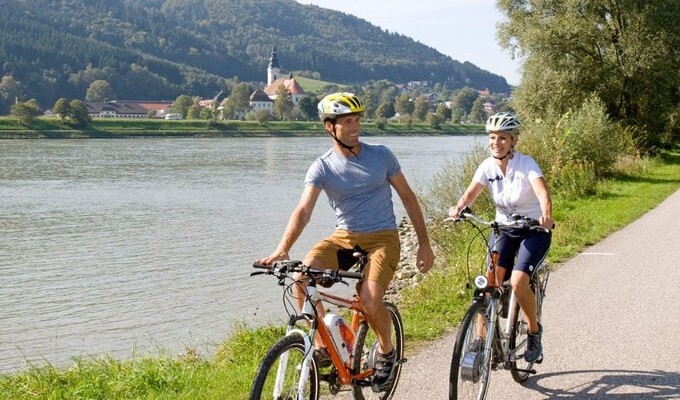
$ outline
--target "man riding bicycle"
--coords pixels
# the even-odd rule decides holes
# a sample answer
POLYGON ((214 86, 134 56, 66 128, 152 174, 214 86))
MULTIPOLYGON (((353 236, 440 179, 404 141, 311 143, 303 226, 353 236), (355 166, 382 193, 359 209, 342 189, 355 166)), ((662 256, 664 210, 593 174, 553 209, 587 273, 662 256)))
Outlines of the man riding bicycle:
MULTIPOLYGON (((540 225, 550 231, 554 225, 551 200, 543 174, 536 162, 530 157, 514 150, 519 136, 520 121, 513 113, 498 113, 487 119, 486 128, 489 138, 490 157, 483 161, 476 171, 471 183, 455 206, 450 208, 449 213, 450 217, 458 217, 462 211, 473 203, 484 188, 488 187, 496 209, 496 221, 510 222, 512 214, 524 214, 539 221, 540 225)), ((498 267, 495 273, 495 283, 500 284, 509 278, 520 305, 528 320, 528 344, 524 357, 527 362, 535 362, 543 354, 541 340, 543 328, 538 322, 535 298, 530 286, 530 279, 536 268, 545 258, 551 243, 551 233, 533 230, 508 229, 500 231, 498 267)))
MULTIPOLYGON (((265 264, 289 258, 289 251, 309 221, 320 193, 324 191, 336 215, 336 229, 330 236, 317 243, 305 257, 303 263, 314 268, 333 269, 344 266, 347 252, 362 251, 368 253, 368 261, 363 273, 364 279, 357 284, 357 291, 371 327, 378 337, 379 347, 372 387, 373 391, 380 392, 390 385, 393 375, 395 358, 390 336, 391 324, 389 315, 383 304, 383 297, 393 277, 400 259, 400 243, 392 201, 392 187, 399 196, 418 237, 417 266, 425 274, 432 266, 435 258, 427 234, 423 215, 417 199, 401 170, 400 165, 393 153, 384 145, 363 143, 360 139, 361 128, 360 121, 365 109, 362 103, 354 94, 344 92, 327 95, 318 105, 319 114, 325 130, 333 140, 333 147, 314 162, 308 170, 301 199, 293 212, 277 249, 269 256, 258 261, 265 264)), ((329 363, 328 356, 318 336, 315 341, 315 355, 321 364, 329 363)), ((303 300, 304 287, 301 283, 296 288, 300 308, 303 300)), ((323 309, 317 305, 318 312, 323 313, 323 309)))

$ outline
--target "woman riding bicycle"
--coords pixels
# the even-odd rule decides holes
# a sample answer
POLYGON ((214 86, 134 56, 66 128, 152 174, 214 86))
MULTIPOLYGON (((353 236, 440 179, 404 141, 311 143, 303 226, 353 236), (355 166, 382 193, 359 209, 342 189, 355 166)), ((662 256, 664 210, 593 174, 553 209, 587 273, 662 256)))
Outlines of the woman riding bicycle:
MULTIPOLYGON (((310 219, 318 197, 324 191, 336 215, 336 228, 333 234, 320 242, 307 254, 303 261, 305 265, 320 269, 337 268, 343 264, 342 258, 356 250, 368 252, 368 262, 363 272, 365 278, 357 285, 361 304, 364 308, 370 325, 378 337, 379 347, 372 389, 376 392, 384 391, 393 381, 395 357, 390 337, 390 316, 383 303, 383 296, 393 277, 400 257, 400 243, 392 201, 392 187, 399 196, 418 236, 419 245, 417 253, 418 267, 424 274, 433 266, 434 254, 430 245, 422 212, 416 196, 410 187, 395 156, 386 146, 360 142, 361 125, 360 121, 365 109, 361 101, 353 93, 335 93, 325 97, 318 105, 320 117, 327 134, 332 138, 333 147, 315 161, 307 172, 304 190, 299 203, 292 215, 278 247, 271 255, 259 261, 264 264, 289 258, 288 253, 310 219)), ((316 343, 320 364, 328 357, 318 337, 316 343)), ((299 302, 302 306, 304 287, 297 286, 299 302)), ((319 314, 324 311, 318 307, 319 314)))
MULTIPOLYGON (((520 123, 515 114, 506 112, 496 114, 488 118, 486 125, 491 156, 482 162, 476 171, 471 183, 454 207, 449 208, 450 217, 457 217, 467 207, 471 206, 484 188, 488 187, 496 209, 496 221, 509 222, 513 214, 524 214, 539 221, 540 225, 549 230, 553 228, 552 207, 550 196, 543 174, 536 162, 530 157, 514 150, 518 140, 520 123)), ((499 240, 498 267, 493 278, 500 284, 509 278, 521 308, 528 319, 528 344, 524 357, 527 362, 535 362, 542 354, 541 338, 544 328, 538 323, 535 298, 530 286, 530 279, 536 267, 542 262, 548 251, 551 243, 551 233, 542 231, 509 229, 502 231, 499 240)))

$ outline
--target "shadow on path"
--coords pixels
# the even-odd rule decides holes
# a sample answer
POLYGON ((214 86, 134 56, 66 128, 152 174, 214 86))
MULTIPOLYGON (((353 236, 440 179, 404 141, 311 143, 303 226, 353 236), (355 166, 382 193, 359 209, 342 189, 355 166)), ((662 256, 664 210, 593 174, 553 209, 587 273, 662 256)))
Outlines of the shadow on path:
POLYGON ((613 399, 617 400, 624 399, 680 399, 680 374, 675 372, 657 371, 608 370, 583 370, 579 371, 560 372, 541 374, 528 381, 524 386, 528 389, 534 390, 552 399, 613 399), (564 385, 565 381, 572 385, 564 385))

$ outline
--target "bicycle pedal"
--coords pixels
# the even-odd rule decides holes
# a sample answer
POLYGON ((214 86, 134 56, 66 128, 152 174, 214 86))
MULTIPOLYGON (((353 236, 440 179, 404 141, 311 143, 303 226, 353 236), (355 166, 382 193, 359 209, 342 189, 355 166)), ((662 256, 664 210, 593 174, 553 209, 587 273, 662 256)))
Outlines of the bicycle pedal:
POLYGON ((535 374, 538 372, 534 369, 514 369, 514 371, 525 373, 535 374))
POLYGON ((372 384, 371 380, 359 379, 355 379, 357 380, 351 380, 351 385, 361 387, 368 387, 372 385, 372 384))

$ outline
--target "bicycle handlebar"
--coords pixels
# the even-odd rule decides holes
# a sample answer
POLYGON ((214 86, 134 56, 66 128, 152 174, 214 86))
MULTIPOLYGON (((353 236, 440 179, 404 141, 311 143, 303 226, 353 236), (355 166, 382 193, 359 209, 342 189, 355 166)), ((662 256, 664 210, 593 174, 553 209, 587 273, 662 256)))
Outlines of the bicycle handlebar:
MULTIPOLYGON (((450 221, 457 222, 467 220, 472 220, 480 224, 488 226, 495 229, 502 228, 513 228, 535 230, 545 232, 550 232, 550 230, 540 225, 538 220, 531 218, 526 215, 514 214, 511 216, 512 222, 491 221, 487 221, 474 214, 470 208, 466 207, 457 218, 451 217, 444 219, 445 222, 450 221)), ((552 228, 554 229, 555 225, 553 224, 552 228)))
MULTIPOLYGON (((262 273, 270 275, 275 275, 280 278, 295 272, 310 276, 318 276, 322 279, 337 282, 342 282, 342 278, 359 279, 363 279, 363 274, 359 272, 354 272, 339 270, 325 269, 325 270, 313 268, 302 264, 302 261, 285 260, 283 261, 278 261, 268 265, 256 262, 253 264, 253 268, 264 269, 262 273)), ((256 272, 250 275, 259 274, 256 272)))

